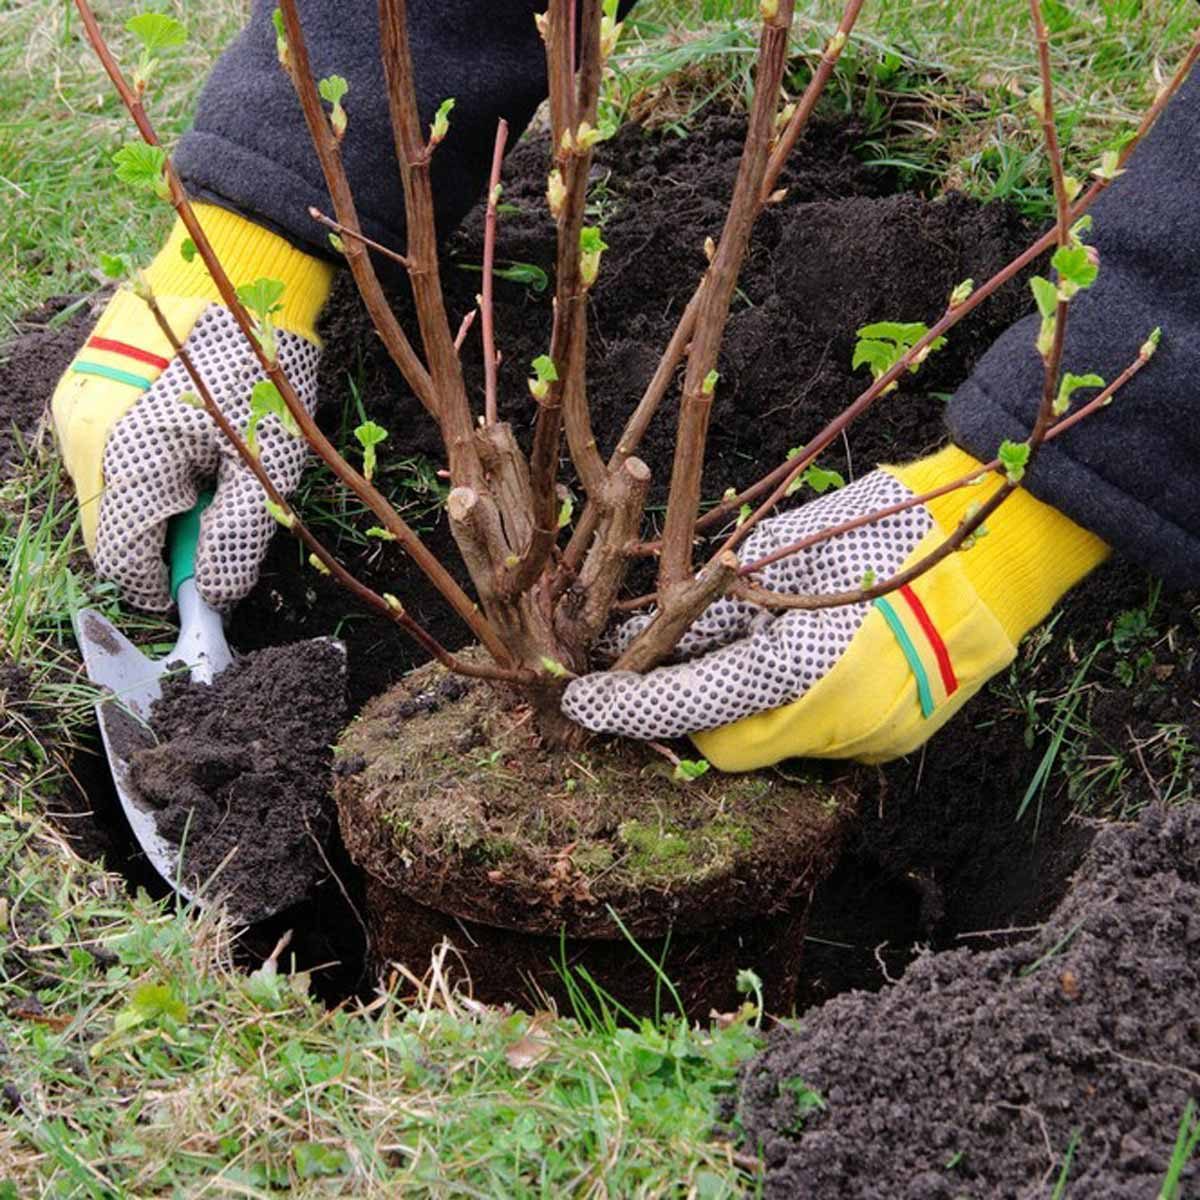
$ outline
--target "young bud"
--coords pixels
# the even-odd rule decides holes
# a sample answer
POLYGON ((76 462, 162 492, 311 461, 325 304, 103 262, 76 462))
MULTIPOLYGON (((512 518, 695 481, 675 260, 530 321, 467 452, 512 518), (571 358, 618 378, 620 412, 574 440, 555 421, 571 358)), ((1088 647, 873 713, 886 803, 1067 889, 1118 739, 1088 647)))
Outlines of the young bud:
POLYGON ((967 278, 957 285, 952 291, 949 300, 949 308, 953 309, 958 307, 965 303, 972 293, 974 289, 974 284, 973 279, 967 278))
POLYGON ((1150 334, 1139 350, 1139 358, 1146 360, 1150 359, 1156 352, 1161 340, 1162 332, 1160 327, 1156 327, 1150 334))
POLYGON ((497 183, 492 189, 489 195, 489 203, 494 206, 498 204, 503 191, 503 184, 497 183))
POLYGON ((561 216, 567 193, 562 174, 560 170, 556 168, 550 172, 547 183, 546 196, 549 209, 553 217, 557 218, 561 216))
POLYGON ((1093 176, 1102 180, 1110 182, 1122 174, 1124 174, 1124 170, 1118 168, 1119 154, 1117 150, 1109 150, 1102 153, 1100 165, 1092 171, 1093 176))
POLYGON ((548 35, 549 29, 549 17, 545 14, 534 14, 535 25, 539 35, 544 43, 548 35))
POLYGON ((1066 173, 1063 179, 1065 193, 1069 202, 1073 202, 1079 194, 1083 185, 1081 180, 1066 173))
POLYGON ((773 20, 778 16, 779 4, 778 0, 760 0, 760 13, 764 21, 769 21, 773 20))
POLYGON ((835 57, 840 54, 847 42, 847 34, 843 31, 839 30, 830 40, 826 48, 826 55, 829 57, 835 57))
POLYGON ((707 236, 704 242, 704 253, 707 261, 711 264, 715 256, 716 250, 716 245, 714 240, 711 236, 707 236))
POLYGON ((550 388, 550 381, 531 377, 527 379, 528 389, 532 397, 539 402, 544 401, 549 394, 550 388))
POLYGON ((269 515, 279 524, 288 529, 292 529, 295 524, 295 515, 289 512, 282 506, 269 499, 264 499, 264 506, 269 515))
POLYGON ((776 129, 782 129, 786 127, 795 113, 797 106, 794 102, 790 102, 783 107, 777 114, 775 120, 775 125, 776 129))
POLYGON ((710 370, 701 384, 701 391, 703 395, 710 396, 714 393, 716 385, 719 379, 719 373, 715 370, 710 370))
POLYGON ((321 573, 327 576, 331 574, 330 570, 322 560, 318 556, 315 552, 309 555, 308 559, 309 565, 321 573))
POLYGON ((405 610, 403 605, 396 596, 390 593, 384 593, 383 598, 388 607, 400 615, 404 614, 405 610))
POLYGON ((602 137, 600 130, 592 127, 589 122, 583 121, 579 126, 575 136, 575 144, 579 151, 585 151, 593 147, 602 137))
POLYGON ((786 198, 789 189, 785 188, 779 188, 774 191, 766 198, 766 205, 775 205, 780 203, 786 198))
POLYGON ((1047 359, 1052 351, 1055 335, 1056 317, 1043 318, 1036 342, 1036 348, 1043 361, 1047 359))

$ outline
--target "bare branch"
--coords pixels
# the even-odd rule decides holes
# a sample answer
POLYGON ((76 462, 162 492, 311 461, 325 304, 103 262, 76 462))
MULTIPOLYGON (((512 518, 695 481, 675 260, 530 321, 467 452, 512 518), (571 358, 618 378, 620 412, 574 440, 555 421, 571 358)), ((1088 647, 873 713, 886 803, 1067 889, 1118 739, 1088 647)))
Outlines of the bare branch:
POLYGON ((459 357, 445 310, 439 270, 436 223, 429 172, 433 143, 427 144, 421 130, 407 29, 406 0, 379 0, 381 48, 396 153, 403 183, 408 244, 409 273, 420 330, 438 402, 438 413, 452 478, 458 483, 480 489, 484 483, 473 441, 473 423, 459 357))
POLYGON ((439 398, 429 373, 421 362, 387 302, 370 258, 361 241, 361 225, 342 161, 339 143, 325 114, 313 75, 295 0, 279 0, 287 35, 291 66, 289 71, 334 207, 336 217, 346 230, 345 257, 372 320, 393 360, 414 392, 431 415, 438 417, 439 398))
POLYGON ((758 212, 787 52, 794 0, 780 0, 773 16, 764 19, 761 33, 754 96, 743 152, 725 224, 700 299, 684 383, 665 524, 659 574, 659 592, 664 595, 691 576, 692 551, 706 441, 714 387, 713 374, 733 293, 758 212))
POLYGON ((508 132, 507 122, 502 117, 498 122, 488 189, 482 269, 481 326, 485 379, 485 425, 495 425, 498 420, 498 387, 497 376, 498 358, 495 346, 493 293, 494 289, 494 269, 498 202, 501 190, 501 171, 508 132))
POLYGON ((704 567, 698 575, 679 585, 672 598, 674 602, 670 608, 661 608, 647 627, 614 663, 612 670, 644 672, 657 665, 668 657, 696 616, 715 600, 726 593, 736 582, 739 565, 736 555, 728 553, 704 567))
POLYGON ((330 217, 314 206, 310 206, 308 212, 311 217, 340 236, 354 239, 405 268, 409 267, 409 260, 403 255, 368 237, 360 231, 351 229, 340 222, 330 217))

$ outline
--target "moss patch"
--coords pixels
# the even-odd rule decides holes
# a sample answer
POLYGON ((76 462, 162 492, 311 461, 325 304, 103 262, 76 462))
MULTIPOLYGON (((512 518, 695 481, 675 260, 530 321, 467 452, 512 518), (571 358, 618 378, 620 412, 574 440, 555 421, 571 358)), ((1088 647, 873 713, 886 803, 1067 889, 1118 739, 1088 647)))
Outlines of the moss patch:
POLYGON ((337 751, 336 788, 343 834, 353 856, 372 876, 421 902, 469 919, 541 933, 566 927, 579 936, 613 936, 609 905, 635 930, 659 932, 666 925, 713 927, 754 912, 757 905, 774 908, 815 885, 831 865, 854 807, 854 790, 845 774, 773 771, 744 775, 708 774, 688 784, 674 780, 672 764, 645 745, 622 741, 596 742, 580 752, 551 752, 541 747, 528 706, 492 688, 450 677, 430 664, 372 702, 344 734, 337 751))

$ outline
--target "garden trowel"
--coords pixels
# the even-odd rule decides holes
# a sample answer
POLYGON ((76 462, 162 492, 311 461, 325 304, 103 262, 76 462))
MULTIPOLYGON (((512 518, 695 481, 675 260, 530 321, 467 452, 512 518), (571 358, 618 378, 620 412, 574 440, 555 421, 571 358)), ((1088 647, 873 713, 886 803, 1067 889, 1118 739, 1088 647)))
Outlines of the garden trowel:
MULTIPOLYGON (((161 679, 188 670, 193 683, 209 683, 234 660, 224 634, 221 615, 201 598, 194 583, 194 562, 202 512, 212 500, 211 493, 205 493, 192 510, 170 519, 167 538, 171 591, 179 610, 180 630, 176 646, 159 661, 147 657, 95 609, 85 608, 74 614, 75 629, 89 679, 107 693, 95 705, 102 740, 121 806, 142 849, 159 874, 187 899, 203 904, 206 900, 184 881, 179 848, 159 835, 153 809, 140 798, 129 774, 132 754, 146 746, 150 707, 161 697, 161 679)), ((253 912, 231 913, 235 920, 248 923, 270 917, 279 906, 264 906, 253 912)), ((334 642, 344 655, 343 644, 334 642)))

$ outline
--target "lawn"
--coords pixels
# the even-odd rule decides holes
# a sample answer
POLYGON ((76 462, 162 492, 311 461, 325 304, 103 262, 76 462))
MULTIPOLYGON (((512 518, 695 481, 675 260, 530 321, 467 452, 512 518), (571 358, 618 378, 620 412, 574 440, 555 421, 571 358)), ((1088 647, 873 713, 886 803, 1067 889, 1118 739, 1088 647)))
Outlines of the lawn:
MULTIPOLYGON (((221 917, 130 894, 122 877, 74 854, 53 819, 71 788, 72 750, 91 736, 91 696, 80 680, 68 615, 85 599, 130 625, 112 588, 88 574, 71 529, 72 501, 45 440, 0 488, 0 720, 0 1087, 0 1200, 37 1196, 294 1195, 651 1196, 756 1194, 757 1159, 715 1124, 719 1101, 761 1039, 754 1002, 705 1028, 672 1018, 620 1024, 582 980, 575 1013, 512 1013, 475 1004, 450 953, 438 956, 422 978, 395 973, 369 1001, 326 1007, 303 974, 288 974, 286 945, 251 972, 234 965, 235 930, 221 917)), ((20 315, 57 295, 93 295, 105 284, 95 268, 100 252, 147 256, 169 223, 112 180, 111 153, 131 137, 125 115, 61 0, 10 0, 0 10, 0 347, 20 315)), ((885 0, 867 5, 859 38, 842 60, 827 102, 862 122, 862 155, 931 195, 957 188, 981 199, 1008 199, 1036 217, 1050 208, 1038 137, 1026 114, 1036 70, 1023 0, 979 0, 971 5, 885 0)), ((1105 0, 1085 6, 1046 2, 1054 20, 1068 161, 1080 168, 1117 140, 1177 61, 1196 21, 1193 0, 1105 0)), ((737 106, 747 95, 754 37, 748 0, 645 0, 627 29, 605 100, 610 120, 636 117, 685 137, 690 118, 706 103, 737 106)), ((182 132, 206 70, 244 17, 239 0, 174 0, 190 39, 168 62, 154 90, 154 118, 168 135, 182 132)), ((1075 711, 1063 697, 1036 695, 1036 655, 1025 657, 1027 672, 1002 681, 1048 748, 1048 767, 1012 805, 1037 805, 1063 759, 1077 762, 1079 779, 1096 763, 1072 758, 1075 711)), ((1157 592, 1117 626, 1121 662, 1152 649, 1157 592)), ((808 51, 823 43, 839 5, 817 0, 800 6, 795 43, 808 51)), ((1196 748, 1161 745, 1163 780, 1188 777, 1179 756, 1196 748)), ((142 6, 108 0, 97 13, 112 30, 142 6)), ((163 627, 143 618, 138 630, 152 639, 163 627)), ((117 53, 132 56, 130 38, 116 34, 117 53)))

